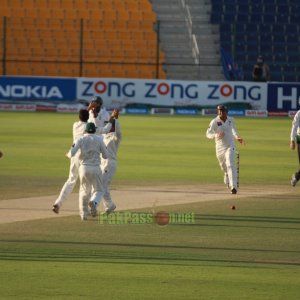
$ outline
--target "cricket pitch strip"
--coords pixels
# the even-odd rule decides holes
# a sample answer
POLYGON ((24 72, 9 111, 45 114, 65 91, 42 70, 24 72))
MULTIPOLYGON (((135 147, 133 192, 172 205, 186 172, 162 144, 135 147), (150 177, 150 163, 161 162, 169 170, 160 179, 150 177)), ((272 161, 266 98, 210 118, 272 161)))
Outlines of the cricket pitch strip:
MULTIPOLYGON (((222 184, 212 184, 210 185, 171 185, 130 187, 126 186, 114 187, 111 191, 112 197, 117 206, 117 211, 131 210, 181 204, 210 201, 224 200, 230 205, 232 201, 236 201, 239 199, 250 197, 258 197, 276 195, 276 199, 282 195, 283 200, 287 194, 298 194, 296 189, 289 186, 257 186, 241 187, 236 195, 231 195, 229 190, 222 184)), ((73 193, 61 208, 58 216, 52 212, 52 207, 57 195, 51 196, 24 198, 20 199, 0 200, 0 224, 21 221, 49 218, 63 217, 73 215, 79 215, 78 210, 78 193, 73 193)), ((98 211, 103 211, 101 203, 98 211)))

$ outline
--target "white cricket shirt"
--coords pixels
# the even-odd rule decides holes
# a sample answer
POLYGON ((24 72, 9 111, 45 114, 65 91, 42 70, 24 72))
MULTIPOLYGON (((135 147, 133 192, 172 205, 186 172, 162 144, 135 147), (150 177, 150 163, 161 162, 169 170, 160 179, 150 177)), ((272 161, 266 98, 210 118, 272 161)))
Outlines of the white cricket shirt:
POLYGON ((292 123, 292 127, 290 136, 290 140, 292 141, 296 141, 296 137, 297 133, 299 136, 300 132, 300 110, 298 110, 298 111, 294 117, 292 123))
POLYGON ((90 134, 86 133, 86 134, 77 140, 75 144, 71 149, 69 153, 72 158, 80 148, 81 153, 79 157, 79 161, 81 165, 99 166, 100 164, 100 154, 102 154, 102 157, 106 159, 109 158, 109 154, 103 141, 103 139, 95 134, 90 134))
POLYGON ((206 137, 210 139, 215 139, 216 147, 217 150, 219 150, 235 146, 235 140, 238 136, 238 135, 234 120, 232 117, 227 117, 226 121, 224 122, 221 120, 219 116, 215 117, 210 123, 206 133, 206 137), (222 132, 224 132, 224 136, 221 140, 216 138, 216 134, 222 132))

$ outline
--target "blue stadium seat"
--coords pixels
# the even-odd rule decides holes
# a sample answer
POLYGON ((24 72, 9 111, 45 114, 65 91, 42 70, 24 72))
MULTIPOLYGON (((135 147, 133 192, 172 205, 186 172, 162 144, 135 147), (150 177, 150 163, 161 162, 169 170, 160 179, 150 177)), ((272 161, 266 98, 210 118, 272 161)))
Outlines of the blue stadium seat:
POLYGON ((274 1, 272 4, 264 3, 263 10, 264 13, 267 14, 275 14, 277 9, 276 8, 276 4, 275 6, 274 1))
POLYGON ((281 73, 282 72, 282 68, 281 64, 274 63, 272 66, 272 72, 277 73, 281 73))
POLYGON ((218 13, 222 14, 223 12, 223 5, 221 1, 211 1, 212 3, 212 10, 214 13, 218 13))
POLYGON ((296 43, 291 44, 293 43, 287 43, 286 46, 286 50, 289 54, 289 52, 293 53, 291 52, 297 52, 295 53, 299 52, 299 45, 300 44, 296 43))
POLYGON ((246 45, 244 41, 239 41, 237 40, 235 44, 236 48, 236 53, 247 53, 247 49, 246 45))
POLYGON ((273 53, 284 53, 286 52, 286 48, 285 44, 281 43, 273 43, 273 53))
POLYGON ((264 23, 270 24, 274 24, 276 21, 276 15, 272 14, 264 14, 262 17, 264 23))
POLYGON ((229 39, 228 41, 224 41, 221 43, 222 47, 226 52, 231 53, 232 51, 232 43, 229 39))
POLYGON ((241 15, 249 14, 250 10, 250 5, 247 3, 239 3, 238 6, 238 14, 243 14, 241 15))
POLYGON ((254 3, 251 4, 251 14, 257 14, 261 15, 262 13, 263 8, 261 4, 259 3, 254 2, 254 3))
POLYGON ((292 65, 286 64, 288 65, 284 65, 282 68, 284 73, 290 73, 295 72, 295 67, 292 65))
POLYGON ((248 52, 252 52, 253 54, 253 52, 257 53, 259 51, 259 47, 258 43, 252 42, 250 42, 246 44, 247 53, 248 52))
POLYGON ((294 13, 296 14, 291 14, 290 17, 290 23, 295 24, 299 24, 300 22, 300 13, 294 13))
POLYGON ((258 5, 262 5, 264 1, 265 0, 256 0, 258 1, 254 0, 244 0, 246 1, 240 0, 236 0, 239 2, 244 2, 242 3, 247 2, 249 3, 249 5, 257 4, 258 5))
POLYGON ((279 14, 287 16, 289 15, 289 6, 285 1, 285 4, 278 4, 277 7, 277 14, 279 14))
POLYGON ((237 14, 236 18, 236 22, 240 25, 241 24, 248 24, 245 22, 248 22, 249 16, 248 14, 237 14))
POLYGON ((223 14, 223 22, 232 23, 234 23, 236 19, 236 15, 234 14, 223 14))
POLYGON ((262 23, 263 24, 259 24, 259 32, 262 34, 267 35, 271 35, 272 33, 272 24, 268 24, 262 23))
POLYGON ((284 81, 287 82, 297 82, 297 76, 296 78, 295 73, 284 73, 284 81))
POLYGON ((292 32, 294 33, 298 33, 299 31, 299 25, 297 24, 293 24, 287 23, 289 24, 285 24, 285 32, 288 33, 292 32))
POLYGON ((258 24, 254 23, 247 23, 246 22, 245 27, 246 32, 251 33, 251 32, 255 32, 256 33, 258 29, 258 24))
POLYGON ((230 34, 232 30, 232 26, 235 24, 227 23, 221 23, 220 26, 220 31, 230 32, 230 34))
POLYGON ((290 3, 290 13, 295 12, 299 12, 300 10, 300 4, 298 0, 297 3, 290 3))
POLYGON ((260 53, 264 53, 264 55, 272 56, 273 54, 273 49, 274 48, 270 47, 270 45, 266 43, 267 44, 260 43, 259 48, 260 53))
POLYGON ((260 38, 261 44, 265 44, 269 45, 269 48, 272 44, 272 35, 268 32, 263 32, 260 34, 260 38))
POLYGON ((285 35, 280 32, 278 33, 274 32, 273 35, 273 44, 280 44, 284 46, 285 46, 284 40, 285 42, 285 35))
POLYGON ((257 58, 260 53, 259 54, 258 50, 255 52, 249 52, 247 56, 247 60, 250 64, 250 62, 253 64, 256 62, 257 58))
POLYGON ((274 0, 264 0, 263 2, 266 4, 273 4, 274 6, 274 0))
POLYGON ((297 33, 289 32, 291 33, 286 34, 286 43, 289 44, 299 44, 299 37, 297 33))
POLYGON ((235 57, 236 61, 239 62, 246 62, 247 60, 247 55, 243 52, 236 52, 235 57))
POLYGON ((282 24, 288 23, 289 21, 289 15, 285 14, 277 14, 276 18, 276 22, 282 24))
POLYGON ((224 13, 227 14, 232 14, 236 15, 237 11, 238 11, 238 7, 234 1, 234 3, 226 2, 224 4, 224 13))
POLYGON ((249 21, 253 23, 262 23, 262 15, 260 14, 251 14, 249 17, 249 21))
POLYGON ((300 64, 299 64, 295 66, 295 70, 300 76, 300 64))
POLYGON ((222 41, 225 40, 231 39, 231 31, 229 31, 221 30, 220 33, 220 38, 222 41))
POLYGON ((265 53, 261 52, 258 54, 263 55, 265 62, 268 64, 272 63, 274 61, 273 57, 274 59, 273 53, 271 52, 267 52, 265 53))
POLYGON ((286 55, 284 54, 286 53, 274 53, 273 60, 274 62, 282 64, 283 63, 287 63, 288 61, 288 59, 286 55))
POLYGON ((218 13, 213 12, 210 17, 211 23, 214 24, 219 24, 221 20, 222 16, 222 15, 217 12, 218 13))
POLYGON ((216 24, 220 24, 220 39, 221 47, 225 47, 229 52, 233 53, 236 60, 243 68, 245 75, 245 79, 251 79, 252 68, 257 58, 258 54, 262 54, 267 62, 270 66, 273 80, 283 81, 295 78, 300 80, 300 65, 298 69, 291 67, 293 65, 300 64, 300 0, 211 0, 212 4, 212 21, 216 24), (284 66, 290 66, 285 69, 284 66))
POLYGON ((270 68, 271 74, 271 81, 281 82, 284 81, 284 77, 282 76, 282 72, 275 72, 271 69, 270 68))
POLYGON ((291 63, 299 63, 300 61, 300 54, 296 52, 297 53, 293 52, 290 52, 288 56, 288 62, 291 63))
POLYGON ((284 36, 286 28, 281 24, 275 23, 273 24, 272 25, 272 32, 275 33, 282 33, 284 36))

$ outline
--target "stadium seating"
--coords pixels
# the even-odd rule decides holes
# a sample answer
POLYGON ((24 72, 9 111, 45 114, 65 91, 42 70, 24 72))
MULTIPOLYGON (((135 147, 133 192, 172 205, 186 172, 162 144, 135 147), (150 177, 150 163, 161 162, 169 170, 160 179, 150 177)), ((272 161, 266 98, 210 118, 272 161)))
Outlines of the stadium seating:
MULTIPOLYGON (((121 75, 129 75, 134 78, 156 78, 156 62, 162 63, 164 56, 160 49, 157 58, 157 38, 154 28, 156 17, 149 0, 45 0, 41 1, 35 0, 0 0, 0 37, 2 41, 4 16, 7 22, 6 31, 6 75, 71 76, 121 77, 121 75), (80 75, 80 59, 82 59, 83 71, 80 75)), ((167 77, 166 76, 161 64, 159 68, 160 79, 167 77)), ((3 47, 1 47, 0 53, 3 54, 3 47)))
POLYGON ((263 55, 270 68, 273 81, 300 81, 300 77, 299 68, 292 68, 291 65, 299 66, 300 62, 300 39, 299 35, 300 27, 300 1, 294 0, 265 0, 261 1, 251 0, 211 0, 212 4, 211 18, 211 22, 220 26, 220 44, 223 49, 232 54, 236 62, 243 68, 244 74, 246 80, 251 80, 252 68, 259 54, 263 55))

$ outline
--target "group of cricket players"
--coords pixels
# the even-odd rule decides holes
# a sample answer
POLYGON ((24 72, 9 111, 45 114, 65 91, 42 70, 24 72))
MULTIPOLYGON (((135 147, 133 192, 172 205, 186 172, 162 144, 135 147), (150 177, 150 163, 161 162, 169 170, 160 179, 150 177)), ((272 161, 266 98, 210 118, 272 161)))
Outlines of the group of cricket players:
MULTIPOLYGON (((115 109, 110 116, 103 106, 103 101, 101 97, 95 96, 92 100, 87 109, 80 110, 79 115, 79 120, 73 124, 73 145, 67 155, 70 160, 70 167, 69 176, 53 206, 52 211, 58 214, 61 206, 71 193, 79 177, 80 181, 79 200, 79 212, 82 220, 86 220, 90 216, 95 217, 98 213, 98 207, 103 198, 104 212, 108 214, 112 212, 116 209, 116 205, 113 201, 110 192, 109 187, 117 168, 117 154, 121 138, 121 133, 120 124, 118 120, 119 112, 115 109)), ((206 138, 215 140, 216 150, 216 156, 220 166, 224 174, 224 183, 229 189, 231 194, 237 194, 238 190, 235 141, 237 141, 243 146, 245 143, 244 139, 238 135, 236 125, 233 117, 229 117, 227 107, 223 105, 217 105, 217 115, 210 123, 206 133, 206 138)), ((299 162, 300 164, 300 109, 296 114, 293 120, 290 139, 290 147, 293 151, 297 146, 299 162)), ((292 175, 291 184, 294 187, 300 178, 300 169, 292 175)))
POLYGON ((98 212, 98 207, 102 199, 105 213, 111 213, 117 208, 111 197, 109 187, 117 168, 117 154, 120 142, 122 138, 120 124, 118 120, 119 112, 115 109, 110 116, 103 106, 103 101, 101 97, 95 96, 92 100, 87 109, 81 109, 79 112, 79 120, 73 124, 73 145, 66 155, 70 160, 70 167, 69 176, 53 206, 52 211, 58 214, 61 207, 73 190, 79 177, 80 181, 79 198, 79 213, 82 221, 87 220, 89 216, 96 217, 98 212))

